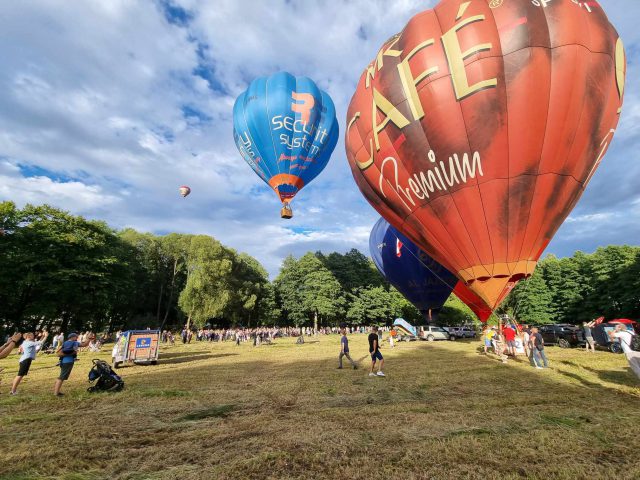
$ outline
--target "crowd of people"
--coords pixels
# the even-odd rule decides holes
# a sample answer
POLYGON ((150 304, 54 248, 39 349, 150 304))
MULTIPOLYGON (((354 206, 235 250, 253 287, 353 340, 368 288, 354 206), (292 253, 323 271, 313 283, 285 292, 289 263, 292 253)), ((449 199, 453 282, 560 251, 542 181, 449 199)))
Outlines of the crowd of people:
MULTIPOLYGON (((343 369, 343 358, 347 359, 353 369, 358 369, 358 363, 350 355, 348 334, 368 334, 369 354, 371 360, 369 376, 383 376, 384 359, 380 351, 383 340, 383 332, 388 332, 387 338, 390 348, 394 348, 394 342, 397 332, 393 327, 341 326, 339 327, 322 327, 317 330, 307 327, 203 328, 193 331, 186 327, 177 333, 167 330, 161 332, 160 341, 165 344, 174 344, 178 337, 185 345, 194 340, 198 342, 232 342, 238 345, 251 342, 254 346, 271 343, 277 338, 297 337, 297 343, 304 343, 304 337, 337 334, 341 335, 337 369, 343 369)), ((54 384, 53 394, 62 397, 61 389, 64 381, 69 378, 79 351, 98 351, 110 336, 103 334, 99 339, 92 332, 70 333, 66 339, 60 331, 51 335, 44 330, 11 335, 0 348, 0 359, 7 357, 15 348, 19 349, 18 371, 11 384, 10 395, 16 395, 23 379, 28 373, 39 352, 58 355, 60 372, 54 384)), ((538 328, 506 322, 497 326, 484 326, 482 330, 482 343, 485 354, 494 353, 505 364, 509 358, 525 356, 533 368, 544 369, 550 366, 545 350, 545 341, 538 328)), ((612 340, 619 343, 634 373, 640 378, 640 353, 632 348, 633 334, 622 325, 617 325, 609 335, 612 340)), ((595 344, 591 331, 595 322, 584 322, 583 327, 585 339, 585 351, 595 352, 595 344)), ((122 331, 115 334, 116 345, 122 331)))
POLYGON ((484 349, 484 353, 488 354, 491 349, 505 364, 509 357, 515 358, 519 355, 524 355, 528 358, 530 363, 534 368, 539 369, 548 368, 549 364, 545 351, 545 347, 544 340, 537 327, 530 327, 527 325, 515 325, 508 323, 503 325, 502 323, 498 326, 484 326, 482 333, 482 337, 484 349))

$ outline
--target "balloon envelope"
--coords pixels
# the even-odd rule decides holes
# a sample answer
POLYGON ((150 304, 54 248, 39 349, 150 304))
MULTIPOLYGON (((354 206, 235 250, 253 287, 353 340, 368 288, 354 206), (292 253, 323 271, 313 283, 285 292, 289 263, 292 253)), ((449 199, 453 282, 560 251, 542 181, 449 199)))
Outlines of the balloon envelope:
POLYGON ((282 202, 287 202, 324 169, 337 142, 339 131, 333 102, 327 93, 319 89, 313 81, 306 77, 295 77, 288 73, 282 72, 274 75, 255 79, 236 100, 233 112, 235 143, 242 156, 260 178, 274 190, 282 202))
POLYGON ((623 44, 597 1, 581 2, 564 1, 536 2, 527 1, 443 0, 434 8, 413 16, 402 32, 389 39, 363 73, 349 107, 345 137, 347 156, 355 179, 363 194, 380 214, 461 279, 491 307, 495 309, 517 281, 531 275, 542 252, 578 200, 612 141, 622 103, 626 70, 623 44))
POLYGON ((179 187, 179 192, 180 194, 183 198, 187 196, 191 193, 191 191, 190 187, 186 186, 183 186, 179 187))
POLYGON ((369 242, 370 253, 377 268, 384 277, 388 281, 419 310, 426 316, 431 309, 435 314, 443 306, 452 291, 456 292, 457 296, 470 307, 483 323, 490 316, 491 310, 460 281, 456 276, 430 257, 411 241, 382 218, 376 222, 371 232, 369 242))

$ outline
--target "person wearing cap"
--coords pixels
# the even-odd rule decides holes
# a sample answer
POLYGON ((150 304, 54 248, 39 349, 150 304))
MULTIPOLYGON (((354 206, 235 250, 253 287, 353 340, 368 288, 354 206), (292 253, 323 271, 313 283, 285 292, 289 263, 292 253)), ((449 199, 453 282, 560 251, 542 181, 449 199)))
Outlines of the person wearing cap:
POLYGON ((61 345, 56 353, 60 358, 60 363, 59 363, 61 371, 59 376, 56 380, 54 387, 54 396, 63 396, 60 390, 64 381, 68 379, 72 370, 75 361, 77 356, 78 349, 86 347, 96 336, 92 333, 88 334, 82 343, 78 341, 78 333, 70 333, 67 340, 61 345))

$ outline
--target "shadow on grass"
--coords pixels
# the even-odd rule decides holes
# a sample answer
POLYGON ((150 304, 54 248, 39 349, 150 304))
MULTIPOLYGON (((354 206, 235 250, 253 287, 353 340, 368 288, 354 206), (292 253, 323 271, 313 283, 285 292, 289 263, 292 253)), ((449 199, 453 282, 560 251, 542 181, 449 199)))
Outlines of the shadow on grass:
POLYGON ((159 364, 164 365, 177 364, 189 362, 194 361, 199 361, 209 359, 220 358, 239 355, 238 353, 227 353, 213 354, 209 353, 207 354, 203 354, 193 355, 189 354, 184 356, 179 356, 172 358, 167 359, 164 355, 159 358, 159 364))
POLYGON ((176 352, 170 353, 166 353, 162 351, 160 353, 160 357, 164 359, 165 358, 175 358, 189 356, 200 355, 204 355, 212 352, 209 350, 194 350, 196 351, 176 352))
MULTIPOLYGON (((601 380, 619 385, 634 387, 638 387, 638 382, 637 380, 629 368, 625 368, 625 371, 607 370, 600 370, 596 369, 570 361, 563 360, 560 363, 577 368, 581 368, 594 374, 601 380), (628 375, 630 371, 633 375, 628 375)), ((559 370, 560 373, 578 379, 582 383, 589 386, 602 386, 599 384, 588 382, 578 375, 565 372, 559 370)))

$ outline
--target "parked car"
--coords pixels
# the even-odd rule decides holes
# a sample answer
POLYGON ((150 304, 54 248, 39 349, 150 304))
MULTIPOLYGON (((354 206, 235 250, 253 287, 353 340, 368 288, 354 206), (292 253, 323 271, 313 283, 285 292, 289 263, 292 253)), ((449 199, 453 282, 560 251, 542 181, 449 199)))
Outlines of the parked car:
POLYGON ((425 326, 421 327, 420 326, 419 337, 422 340, 430 341, 441 340, 455 340, 456 336, 451 336, 448 332, 441 327, 433 326, 425 326))
POLYGON ((476 338, 476 330, 471 327, 462 326, 464 327, 442 327, 452 336, 458 338, 476 338))
POLYGON ((593 337, 598 347, 604 348, 610 351, 610 352, 619 354, 623 352, 620 343, 616 340, 611 340, 608 333, 613 332, 617 324, 624 324, 630 332, 638 335, 639 325, 637 322, 625 319, 618 319, 596 325, 592 330, 593 337))
POLYGON ((567 348, 585 345, 584 333, 581 327, 568 324, 554 324, 550 325, 538 326, 539 331, 546 345, 557 345, 562 348, 567 348))

